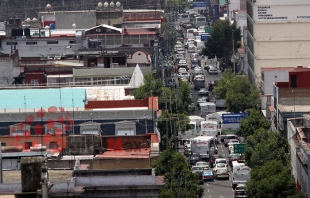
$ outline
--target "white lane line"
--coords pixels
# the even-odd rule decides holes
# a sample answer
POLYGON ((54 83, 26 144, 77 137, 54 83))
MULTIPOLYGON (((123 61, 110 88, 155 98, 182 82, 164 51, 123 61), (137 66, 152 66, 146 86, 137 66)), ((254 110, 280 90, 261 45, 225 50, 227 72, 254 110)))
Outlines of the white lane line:
POLYGON ((209 195, 209 198, 211 198, 211 195, 209 195))
POLYGON ((210 192, 209 188, 208 190, 208 194, 210 192))
POLYGON ((208 182, 207 185, 208 186, 209 186, 208 182))
POLYGON ((225 152, 223 150, 222 148, 222 152, 225 152))

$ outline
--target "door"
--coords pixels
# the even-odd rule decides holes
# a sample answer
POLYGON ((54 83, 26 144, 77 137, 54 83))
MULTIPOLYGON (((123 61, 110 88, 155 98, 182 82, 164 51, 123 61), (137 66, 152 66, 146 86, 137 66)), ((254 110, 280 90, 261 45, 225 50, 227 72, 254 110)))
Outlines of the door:
POLYGON ((296 88, 297 86, 297 79, 296 75, 291 75, 290 78, 291 83, 291 87, 296 88))

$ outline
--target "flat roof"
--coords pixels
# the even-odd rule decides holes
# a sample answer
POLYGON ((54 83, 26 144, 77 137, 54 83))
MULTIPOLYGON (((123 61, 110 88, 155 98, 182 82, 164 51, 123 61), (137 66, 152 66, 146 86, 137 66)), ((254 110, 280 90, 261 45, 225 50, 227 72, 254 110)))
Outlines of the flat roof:
MULTIPOLYGON (((73 170, 48 170, 49 175, 49 179, 53 182, 58 182, 71 181, 72 177, 72 174, 73 170)), ((3 183, 21 183, 21 170, 11 170, 9 171, 3 171, 3 183)))
POLYGON ((286 105, 278 104, 278 109, 282 112, 310 112, 310 106, 308 105, 286 105))
POLYGON ((97 154, 95 158, 99 159, 102 158, 149 158, 150 156, 150 149, 152 148, 141 148, 139 149, 134 149, 120 150, 106 151, 98 156, 97 154))
POLYGON ((72 108, 73 106, 78 108, 83 109, 85 105, 83 101, 86 97, 86 88, 50 88, 36 89, 32 87, 31 89, 20 89, 4 90, 0 90, 0 109, 6 109, 7 111, 14 110, 19 112, 22 108, 24 111, 28 109, 38 109, 42 108, 46 110, 50 107, 55 106, 55 107, 72 108))

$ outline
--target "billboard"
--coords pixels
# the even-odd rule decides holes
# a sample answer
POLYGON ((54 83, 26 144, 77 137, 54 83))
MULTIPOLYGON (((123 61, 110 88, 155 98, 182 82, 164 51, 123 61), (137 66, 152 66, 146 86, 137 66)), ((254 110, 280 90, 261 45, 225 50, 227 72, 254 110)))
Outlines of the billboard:
POLYGON ((201 41, 205 41, 203 42, 207 41, 207 40, 210 36, 210 34, 206 34, 208 33, 204 34, 201 34, 201 41))
POLYGON ((277 5, 269 5, 253 4, 257 6, 255 6, 253 16, 254 20, 261 21, 291 21, 289 20, 299 21, 310 20, 310 15, 309 11, 310 9, 310 5, 308 2, 307 4, 303 4, 277 5))
POLYGON ((241 122, 241 118, 242 119, 249 115, 250 114, 244 113, 241 113, 237 114, 223 114, 222 117, 222 124, 236 123, 240 123, 241 122))
POLYGON ((211 6, 211 3, 209 2, 193 2, 193 7, 196 8, 206 9, 206 8, 211 6))

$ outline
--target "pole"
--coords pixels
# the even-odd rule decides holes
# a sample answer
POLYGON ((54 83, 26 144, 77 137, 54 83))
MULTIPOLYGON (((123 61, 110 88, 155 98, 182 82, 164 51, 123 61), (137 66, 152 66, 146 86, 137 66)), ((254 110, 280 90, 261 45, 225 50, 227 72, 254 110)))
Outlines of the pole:
POLYGON ((169 143, 168 145, 169 140, 169 136, 168 138, 169 134, 168 125, 168 120, 166 120, 166 149, 168 149, 169 143))
POLYGON ((180 186, 181 183, 180 174, 178 174, 178 198, 180 198, 180 190, 181 184, 180 186))
POLYGON ((0 175, 1 173, 0 178, 0 182, 2 185, 3 181, 3 177, 2 162, 2 150, 1 141, 0 144, 0 175))
POLYGON ((234 73, 236 76, 236 66, 235 61, 236 63, 235 58, 234 45, 234 31, 232 31, 232 38, 233 44, 232 42, 233 46, 233 49, 232 47, 233 53, 233 57, 234 61, 233 59, 234 63, 233 61, 234 67, 234 73))

